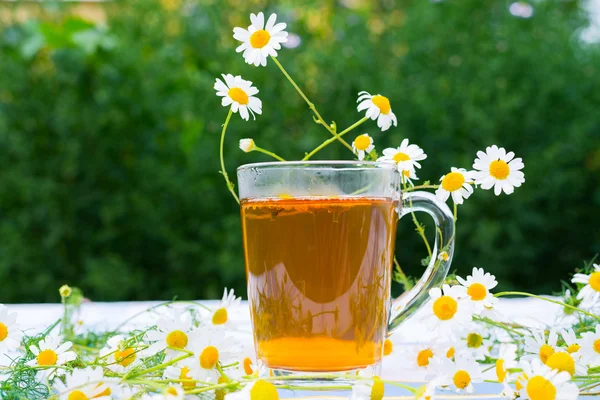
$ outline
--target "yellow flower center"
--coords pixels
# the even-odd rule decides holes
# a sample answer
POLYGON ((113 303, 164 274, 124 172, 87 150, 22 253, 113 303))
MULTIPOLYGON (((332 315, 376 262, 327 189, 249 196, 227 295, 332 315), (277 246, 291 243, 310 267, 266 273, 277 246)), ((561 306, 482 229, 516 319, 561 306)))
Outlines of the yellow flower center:
POLYGON ((261 29, 256 31, 251 35, 250 39, 250 43, 253 48, 262 48, 268 44, 270 40, 271 36, 269 32, 265 30, 261 29))
POLYGON ((527 374, 523 373, 517 378, 515 385, 517 391, 523 389, 523 382, 527 380, 528 378, 527 374))
POLYGON ((504 367, 504 360, 499 358, 496 362, 495 367, 496 374, 499 382, 501 383, 505 381, 506 375, 506 370, 504 367))
POLYGON ((0 342, 4 341, 8 336, 8 329, 6 325, 4 323, 0 322, 0 342))
POLYGON ((78 390, 73 390, 69 395, 67 399, 70 400, 89 400, 89 398, 82 392, 78 390))
POLYGON ((509 174, 509 167, 507 163, 505 161, 501 160, 491 161, 489 168, 490 175, 495 178, 499 180, 503 180, 507 178, 509 174))
POLYGON ((226 323, 228 319, 228 313, 226 309, 225 308, 221 308, 217 310, 216 310, 212 318, 212 323, 215 325, 221 325, 226 323))
POLYGON ((567 351, 567 352, 571 354, 576 352, 580 350, 581 346, 578 344, 572 344, 568 346, 567 351))
POLYGON ((228 92, 228 96, 234 101, 242 105, 246 105, 248 104, 249 98, 246 92, 239 88, 230 88, 228 92))
POLYGON ((555 352, 553 348, 550 346, 546 344, 545 344, 540 347, 539 355, 541 360, 544 364, 545 364, 550 356, 555 352))
POLYGON ((252 365, 252 361, 250 358, 246 357, 243 361, 243 365, 244 371, 246 374, 247 375, 252 375, 254 371, 253 372, 252 365))
POLYGON ((458 305, 457 301, 453 298, 449 296, 441 296, 440 298, 436 299, 433 305, 433 312, 439 319, 444 321, 452 319, 456 313, 458 309, 458 305))
POLYGON ((383 351, 385 356, 386 356, 392 353, 393 349, 393 344, 389 339, 385 339, 383 348, 384 347, 383 351))
POLYGON ((467 294, 470 296, 472 300, 476 301, 480 301, 486 298, 488 291, 486 287, 483 284, 479 283, 473 283, 468 287, 467 294))
POLYGON ((600 339, 596 339, 598 340, 595 340, 593 347, 594 347, 595 352, 600 353, 600 339))
POLYGON ((167 388, 166 393, 167 394, 175 396, 178 396, 178 392, 177 392, 176 388, 172 387, 167 388))
POLYGON ((439 258, 443 261, 448 261, 449 259, 449 254, 445 251, 444 251, 439 254, 439 258))
MULTIPOLYGON (((98 394, 92 397, 94 398, 98 398, 104 396, 110 396, 111 394, 111 389, 107 387, 105 390, 98 394)), ((101 383, 96 386, 98 387, 102 385, 102 383, 101 383)))
POLYGON ((429 365, 429 359, 433 357, 433 353, 431 349, 426 349, 420 351, 417 356, 417 365, 421 367, 424 367, 429 365))
POLYGON ((174 348, 181 349, 185 348, 188 343, 188 338, 187 334, 182 331, 178 330, 174 330, 167 335, 166 340, 167 345, 174 348))
POLYGON ((598 292, 600 292, 600 272, 593 272, 590 276, 589 280, 589 284, 592 289, 598 292))
POLYGON ((56 365, 58 357, 55 351, 47 349, 48 350, 41 351, 37 356, 37 361, 38 365, 43 366, 49 366, 56 365))
POLYGON ((370 396, 370 400, 382 400, 384 395, 384 383, 378 377, 374 377, 374 380, 370 396))
POLYGON ((398 163, 402 161, 406 161, 410 160, 410 156, 402 152, 398 152, 393 156, 393 160, 397 163, 398 163))
POLYGON ((483 337, 480 335, 476 333, 469 333, 466 339, 467 343, 468 348, 479 348, 483 343, 483 337))
POLYGON ((464 370, 460 370, 455 373, 455 374, 453 378, 454 385, 459 389, 464 389, 470 384, 471 380, 471 378, 468 372, 464 370))
POLYGON ((279 396, 277 391, 275 387, 272 383, 262 380, 257 380, 256 382, 250 391, 250 400, 278 400, 279 396))
POLYGON ((450 347, 446 353, 446 357, 450 359, 452 359, 454 357, 455 353, 455 349, 456 348, 452 347, 451 348, 450 347))
POLYGON ((528 381, 526 390, 530 400, 554 400, 556 396, 556 388, 552 383, 541 376, 534 376, 528 381))
POLYGON ((136 357, 135 350, 132 348, 128 348, 121 351, 116 351, 114 354, 114 358, 116 363, 124 367, 126 367, 133 363, 136 359, 137 355, 136 357))
POLYGON ((575 373, 575 362, 573 358, 569 353, 563 352, 558 352, 551 355, 547 360, 546 365, 552 369, 555 369, 559 371, 567 371, 572 377, 575 373))
POLYGON ((388 98, 384 96, 378 95, 376 95, 372 97, 371 101, 379 108, 381 113, 384 114, 388 114, 391 110, 391 106, 388 98))
POLYGON ((365 150, 370 146, 371 142, 370 137, 369 137, 365 135, 360 135, 355 139, 353 144, 357 150, 365 150))
POLYGON ((443 179, 441 184, 443 189, 449 192, 452 192, 460 189, 465 182, 464 174, 457 172, 451 172, 446 175, 443 179))
MULTIPOLYGON (((181 369, 179 377, 180 380, 189 380, 193 379, 189 376, 190 369, 187 366, 183 366, 181 369)), ((190 388, 195 386, 195 382, 184 382, 183 384, 184 388, 190 388)))
POLYGON ((213 346, 207 346, 202 352, 199 358, 201 367, 205 369, 210 369, 214 368, 217 364, 219 357, 219 352, 217 348, 213 346))

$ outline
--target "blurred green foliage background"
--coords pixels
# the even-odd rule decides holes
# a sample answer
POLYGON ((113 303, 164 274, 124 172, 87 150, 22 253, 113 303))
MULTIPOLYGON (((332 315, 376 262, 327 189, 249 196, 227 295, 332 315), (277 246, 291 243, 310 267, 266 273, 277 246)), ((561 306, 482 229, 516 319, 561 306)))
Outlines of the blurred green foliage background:
MULTIPOLYGON (((101 3, 95 21, 78 16, 72 5, 53 3, 34 4, 29 18, 17 18, 24 2, 1 3, 0 59, 0 302, 55 301, 57 288, 64 283, 80 286, 94 300, 117 300, 218 297, 225 285, 244 293, 245 282, 238 207, 226 189, 218 170, 218 139, 226 112, 213 92, 214 79, 222 73, 240 74, 259 88, 264 110, 255 122, 233 117, 227 139, 226 162, 231 175, 240 164, 268 159, 264 155, 239 151, 238 139, 252 136, 258 144, 294 160, 329 137, 272 62, 265 68, 249 67, 235 50, 232 27, 249 25, 249 12, 276 12, 287 24, 296 48, 280 50, 279 58, 326 118, 345 128, 360 118, 354 106, 359 90, 388 95, 399 125, 382 134, 371 121, 350 136, 369 131, 379 149, 398 145, 406 136, 429 154, 418 177, 435 181, 452 166, 470 168, 477 150, 496 143, 524 158, 527 183, 509 197, 495 197, 491 191, 478 191, 460 208, 454 269, 463 274, 480 265, 498 276, 502 287, 546 293, 559 289, 572 270, 600 251, 600 45, 581 41, 580 32, 590 24, 578 1, 547 0, 529 3, 535 13, 527 19, 509 13, 510 2, 471 0, 452 1, 334 0, 278 1, 139 0, 101 3)), ((420 275, 425 250, 409 220, 401 220, 397 256, 409 274, 420 275)), ((352 157, 345 148, 336 143, 317 155, 321 159, 352 157)))

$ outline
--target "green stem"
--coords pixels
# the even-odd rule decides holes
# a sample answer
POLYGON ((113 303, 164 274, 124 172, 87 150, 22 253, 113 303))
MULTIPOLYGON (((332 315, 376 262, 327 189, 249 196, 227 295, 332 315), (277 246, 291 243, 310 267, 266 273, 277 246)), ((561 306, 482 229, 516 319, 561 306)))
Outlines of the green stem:
POLYGON ((505 325, 501 323, 499 323, 488 318, 474 317, 475 321, 488 324, 505 330, 508 332, 515 334, 519 336, 523 336, 523 333, 520 332, 505 325))
MULTIPOLYGON (((432 255, 432 251, 424 232, 425 232, 425 230, 423 226, 418 220, 414 212, 413 207, 412 199, 410 199, 411 216, 414 224, 419 235, 422 239, 427 249, 429 257, 433 256, 432 255)), ((404 189, 405 193, 407 190, 407 186, 405 182, 404 184, 404 189)))
POLYGON ((403 384, 399 382, 393 381, 382 380, 383 383, 402 388, 414 394, 415 393, 417 389, 413 387, 403 384))
POLYGON ((405 191, 411 191, 423 189, 435 189, 439 188, 439 185, 418 185, 420 186, 416 186, 410 187, 405 189, 405 191))
POLYGON ((211 391, 216 389, 233 388, 239 386, 240 382, 230 382, 228 383, 218 384, 208 387, 191 390, 186 392, 186 394, 197 394, 202 393, 207 391, 211 391))
POLYGON ((223 125, 220 143, 220 152, 221 172, 226 182, 226 185, 238 204, 240 204, 240 201, 238 197, 233 188, 235 187, 233 185, 230 181, 225 168, 224 159, 224 141, 227 128, 231 117, 233 113, 233 109, 231 107, 223 125))
POLYGON ((458 219, 457 216, 457 205, 454 201, 453 203, 453 207, 454 219, 455 224, 458 219))
POLYGON ((254 150, 270 156, 280 161, 285 162, 286 160, 274 153, 265 149, 259 147, 255 145, 254 150))
POLYGON ((523 296, 530 297, 545 301, 565 307, 582 313, 587 316, 595 319, 600 321, 600 316, 587 312, 581 309, 565 303, 553 300, 539 296, 524 292, 507 291, 505 292, 501 292, 494 295, 496 297, 501 297, 510 295, 523 296))
POLYGON ((343 139, 341 138, 342 134, 337 134, 331 127, 330 125, 325 122, 316 108, 312 102, 308 98, 283 67, 279 61, 275 57, 271 56, 271 58, 279 68, 284 75, 300 95, 308 105, 315 115, 317 119, 316 122, 322 125, 338 140, 351 151, 353 151, 352 147, 343 139))
MULTIPOLYGON (((302 161, 304 161, 309 160, 312 156, 325 147, 337 139, 337 137, 333 137, 325 141, 304 157, 302 161)), ((338 134, 339 138, 340 137, 344 135, 359 126, 365 122, 370 118, 367 117, 363 117, 363 118, 353 124, 338 134)))
POLYGON ((187 354, 185 354, 176 358, 172 359, 171 361, 154 366, 130 375, 128 374, 123 377, 123 381, 124 380, 130 377, 134 378, 138 376, 144 375, 155 371, 161 370, 176 363, 180 361, 188 358, 191 357, 191 352, 187 352, 187 354))
POLYGON ((398 282, 402 285, 405 291, 411 290, 414 285, 413 285, 410 280, 401 268, 399 263, 397 260, 396 256, 394 256, 395 272, 394 276, 398 282))

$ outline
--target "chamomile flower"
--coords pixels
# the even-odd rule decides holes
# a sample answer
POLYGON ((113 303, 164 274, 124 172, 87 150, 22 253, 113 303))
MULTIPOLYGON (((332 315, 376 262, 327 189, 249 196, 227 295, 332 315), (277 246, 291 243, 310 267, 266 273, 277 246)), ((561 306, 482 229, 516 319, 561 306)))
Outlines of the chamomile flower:
POLYGON ((450 256, 448 252, 447 251, 443 251, 439 253, 438 257, 437 257, 439 261, 447 262, 450 258, 450 256))
POLYGON ((236 297, 232 288, 229 293, 225 287, 222 299, 219 305, 212 315, 211 320, 212 325, 216 327, 231 327, 232 323, 230 317, 230 313, 231 309, 237 306, 241 303, 241 297, 236 297))
POLYGON ((252 82, 241 78, 241 76, 234 76, 230 74, 221 74, 225 82, 218 78, 216 79, 214 88, 217 92, 217 96, 222 97, 222 106, 226 107, 230 106, 233 112, 239 112, 242 119, 249 120, 249 112, 255 120, 255 114, 262 114, 262 104, 261 100, 254 96, 259 92, 257 88, 252 86, 252 82))
POLYGON ((454 386, 457 392, 461 392, 472 393, 474 388, 473 383, 483 382, 483 377, 481 369, 478 363, 474 360, 470 358, 462 356, 456 356, 454 362, 445 357, 434 360, 433 367, 437 377, 439 378, 442 386, 450 385, 454 386))
POLYGON ((43 367, 48 367, 40 370, 37 375, 37 378, 41 381, 52 378, 56 374, 62 374, 62 370, 53 367, 58 367, 76 359, 77 358, 76 353, 70 350, 72 346, 72 342, 66 342, 62 343, 62 338, 58 336, 49 335, 40 341, 38 345, 31 345, 29 348, 35 357, 35 358, 25 363, 30 366, 43 367))
POLYGON ((186 389, 191 389, 197 386, 197 382, 195 382, 195 379, 191 377, 190 372, 190 368, 182 364, 177 366, 177 365, 172 365, 165 368, 164 375, 165 379, 178 380, 190 380, 185 382, 181 382, 182 386, 186 389))
POLYGON ((403 365, 404 369, 415 371, 421 371, 427 373, 431 367, 431 362, 434 357, 439 357, 443 355, 443 350, 439 346, 429 345, 415 345, 417 346, 412 346, 404 350, 402 358, 404 361, 403 365))
POLYGON ((184 389, 180 386, 176 385, 169 385, 163 392, 164 399, 167 400, 183 400, 186 398, 184 389))
POLYGON ((408 171, 413 171, 417 168, 421 168, 421 164, 418 162, 427 158, 427 156, 419 146, 414 144, 409 144, 409 139, 404 139, 398 148, 388 148, 383 150, 383 156, 378 159, 378 161, 385 162, 392 162, 396 164, 399 172, 408 171))
POLYGON ((182 350, 189 350, 189 345, 194 335, 191 315, 180 308, 173 308, 172 312, 168 316, 159 318, 157 322, 157 329, 146 332, 146 339, 153 344, 144 351, 144 356, 152 356, 164 350, 166 357, 165 359, 168 361, 180 355, 182 350))
POLYGON ((522 361, 521 365, 524 373, 519 378, 517 382, 517 387, 519 390, 519 394, 522 399, 539 400, 553 399, 558 400, 574 400, 578 398, 579 391, 576 385, 568 382, 571 377, 568 372, 558 372, 545 365, 538 359, 534 359, 531 363, 522 361))
POLYGON ((582 300, 581 307, 592 307, 598 303, 600 299, 600 264, 593 264, 594 270, 588 275, 579 273, 575 274, 572 280, 573 283, 582 284, 586 284, 579 292, 576 298, 582 300))
POLYGON ((441 288, 434 288, 429 291, 430 299, 431 297, 430 308, 431 313, 425 318, 430 328, 438 334, 449 336, 459 331, 464 330, 465 325, 472 319, 471 308, 463 298, 463 293, 458 286, 451 287, 445 283, 441 288))
POLYGON ((249 350, 251 351, 244 351, 240 357, 239 368, 239 373, 243 376, 247 376, 254 375, 258 373, 258 367, 259 369, 258 361, 256 357, 254 349, 249 350))
POLYGON ((364 160, 366 154, 369 154, 374 148, 374 140, 369 134, 365 133, 356 137, 352 143, 353 152, 357 155, 359 160, 364 160))
POLYGON ((252 151, 255 150, 256 146, 254 140, 250 138, 244 138, 246 139, 241 139, 239 142, 239 148, 243 151, 247 153, 252 151))
POLYGON ((413 169, 401 171, 401 179, 403 184, 407 182, 410 186, 414 186, 413 181, 413 180, 417 180, 419 179, 416 174, 414 168, 413 169))
POLYGON ((199 333, 195 338, 190 348, 194 355, 190 358, 181 361, 181 365, 186 366, 189 370, 188 375, 193 379, 204 382, 211 381, 217 381, 220 375, 217 369, 218 363, 227 364, 235 360, 238 352, 234 345, 231 338, 225 337, 221 331, 215 331, 207 329, 199 333))
POLYGON ((107 346, 100 351, 100 355, 101 359, 105 360, 106 365, 105 366, 112 371, 121 374, 123 374, 127 372, 136 365, 136 361, 138 361, 142 350, 136 347, 128 345, 124 337, 119 335, 112 337, 107 341, 107 346))
POLYGON ((247 384, 242 390, 235 392, 225 394, 225 400, 258 400, 262 399, 279 400, 279 395, 275 386, 270 382, 259 379, 260 380, 253 381, 247 384))
POLYGON ((580 361, 580 357, 577 353, 571 354, 566 351, 562 350, 556 352, 549 356, 545 364, 554 370, 561 372, 568 372, 571 376, 578 375, 587 375, 587 369, 580 361))
POLYGON ((581 347, 578 343, 578 341, 574 331, 572 328, 567 328, 569 329, 566 329, 561 332, 561 336, 563 339, 567 347, 566 351, 571 354, 575 354, 578 353, 581 347))
POLYGON ((507 194, 513 193, 514 187, 518 187, 525 182, 524 173, 520 170, 525 168, 521 158, 515 158, 514 152, 508 152, 503 148, 499 148, 495 145, 486 148, 486 152, 478 151, 477 156, 478 158, 474 161, 473 168, 477 170, 474 175, 476 180, 475 184, 480 184, 482 189, 488 190, 494 187, 494 193, 499 196, 502 191, 507 194))
POLYGON ((600 366, 600 324, 596 325, 595 332, 585 332, 581 334, 581 338, 578 343, 580 346, 579 352, 581 355, 581 361, 587 365, 594 366, 600 366))
POLYGON ((60 400, 86 399, 107 400, 111 399, 111 390, 107 385, 103 383, 104 377, 103 369, 100 367, 88 367, 84 369, 75 369, 66 375, 65 383, 59 379, 55 380, 54 388, 58 395, 60 400))
POLYGON ((508 370, 515 368, 519 365, 516 360, 518 348, 518 346, 514 344, 510 343, 502 343, 499 347, 497 359, 495 365, 495 372, 499 383, 506 383, 509 379, 509 374, 508 370))
POLYGON ((428 383, 416 389, 414 393, 414 400, 431 400, 435 399, 435 393, 437 388, 442 385, 444 381, 444 377, 439 377, 432 380, 428 383))
POLYGON ((554 329, 550 330, 547 340, 544 329, 536 329, 532 331, 532 337, 525 337, 525 343, 524 351, 526 354, 521 358, 524 360, 528 360, 539 359, 541 362, 546 363, 549 357, 557 351, 557 343, 558 337, 557 333, 554 329))
POLYGON ((352 385, 352 392, 349 400, 382 400, 384 395, 384 383, 378 377, 374 377, 372 381, 360 381, 352 385))
POLYGON ((496 281, 495 276, 485 272, 482 268, 473 268, 472 275, 467 276, 466 280, 460 277, 456 277, 467 296, 466 297, 473 306, 475 312, 480 313, 486 307, 492 308, 497 305, 499 300, 493 296, 490 290, 497 286, 498 282, 496 281))
POLYGON ((236 26, 233 30, 233 38, 243 43, 236 48, 236 52, 243 52, 243 56, 246 62, 255 66, 266 66, 268 56, 277 57, 277 50, 281 50, 281 44, 287 42, 288 33, 285 31, 286 23, 276 23, 277 19, 277 14, 271 14, 265 25, 265 18, 263 13, 259 12, 257 15, 253 14, 250 15, 251 24, 247 30, 236 26))
POLYGON ((389 355, 393 352, 393 342, 388 338, 387 338, 384 340, 383 351, 384 356, 388 356, 389 355))
POLYGON ((23 334, 19 326, 16 322, 17 318, 17 313, 8 313, 8 308, 2 304, 0 304, 0 354, 11 352, 16 350, 20 345, 23 334))
POLYGON ((459 204, 463 204, 463 199, 467 199, 473 192, 472 182, 473 184, 472 172, 466 171, 465 169, 452 167, 451 172, 445 175, 440 178, 441 184, 435 193, 439 201, 445 202, 451 196, 454 203, 459 204))
POLYGON ((358 106, 357 111, 367 110, 365 116, 373 120, 377 120, 378 127, 383 131, 388 130, 392 124, 397 127, 397 119, 391 108, 390 102, 388 98, 379 94, 373 96, 365 91, 361 91, 357 100, 358 106))
POLYGON ((483 333, 480 326, 472 324, 466 332, 466 333, 462 335, 461 341, 457 345, 459 354, 471 356, 476 360, 483 360, 490 355, 490 349, 492 345, 490 342, 489 336, 483 333))

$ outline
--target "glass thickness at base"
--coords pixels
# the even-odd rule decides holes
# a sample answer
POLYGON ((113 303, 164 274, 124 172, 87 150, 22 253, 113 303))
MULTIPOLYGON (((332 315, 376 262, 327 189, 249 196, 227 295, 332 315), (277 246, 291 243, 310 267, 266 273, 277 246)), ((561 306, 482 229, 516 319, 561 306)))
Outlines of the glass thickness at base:
POLYGON ((314 372, 294 371, 278 368, 269 368, 263 365, 259 365, 259 377, 263 378, 267 378, 281 389, 300 389, 317 391, 344 390, 348 390, 360 380, 381 375, 381 362, 367 367, 339 372, 314 372))

